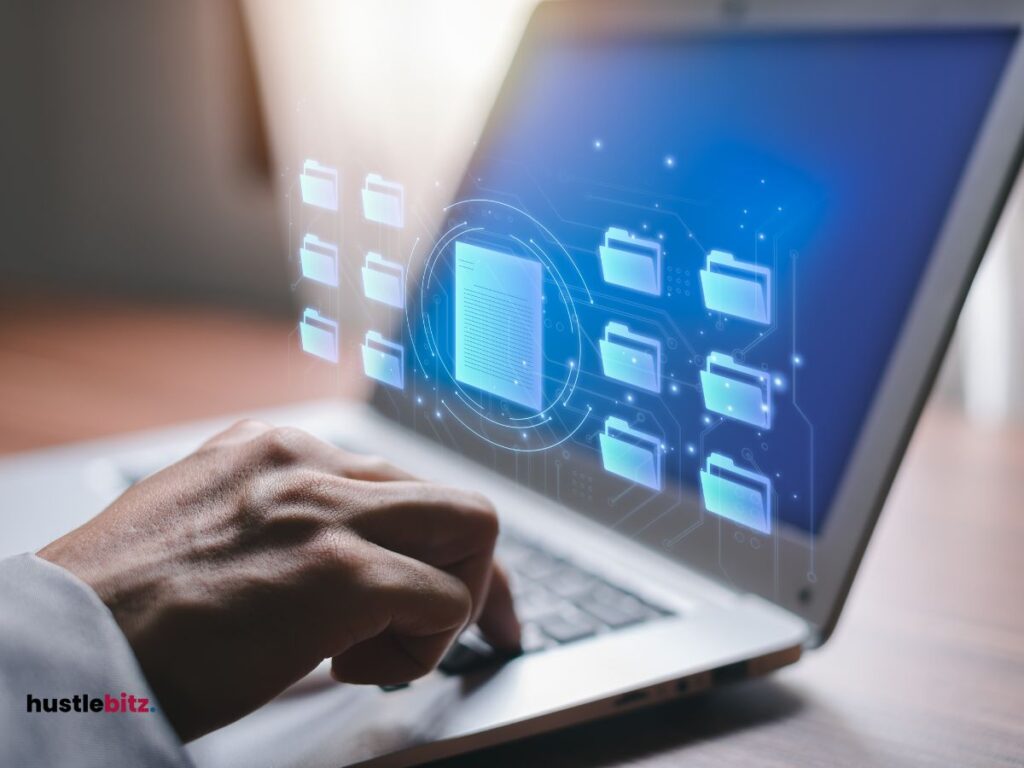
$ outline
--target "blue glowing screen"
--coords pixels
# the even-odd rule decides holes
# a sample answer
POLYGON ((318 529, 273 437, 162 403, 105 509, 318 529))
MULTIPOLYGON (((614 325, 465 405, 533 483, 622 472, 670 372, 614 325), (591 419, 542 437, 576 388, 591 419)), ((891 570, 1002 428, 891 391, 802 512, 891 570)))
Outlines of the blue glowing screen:
POLYGON ((724 520, 756 537, 782 524, 819 532, 917 288, 976 136, 1015 40, 1010 31, 944 31, 775 33, 529 41, 510 75, 456 199, 422 254, 427 263, 412 289, 402 342, 406 347, 407 387, 379 389, 374 401, 381 410, 523 483, 633 535, 670 545, 704 522, 724 520))

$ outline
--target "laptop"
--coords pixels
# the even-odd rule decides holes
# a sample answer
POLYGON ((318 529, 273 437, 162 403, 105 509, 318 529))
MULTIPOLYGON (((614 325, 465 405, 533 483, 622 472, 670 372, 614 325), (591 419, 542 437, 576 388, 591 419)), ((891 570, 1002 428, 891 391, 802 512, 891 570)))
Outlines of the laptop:
MULTIPOLYGON (((425 477, 476 488, 495 500, 504 526, 497 553, 511 573, 525 639, 521 656, 501 658, 471 629, 454 645, 437 671, 405 687, 341 686, 319 671, 243 720, 188 745, 198 766, 407 766, 699 693, 791 664, 829 638, 1022 156, 1024 145, 1024 10, 1016 3, 607 2, 542 3, 531 20, 457 194, 432 221, 434 239, 405 260, 410 287, 401 312, 392 303, 373 316, 366 373, 378 383, 368 403, 315 402, 254 415, 272 422, 293 424, 354 450, 376 453, 425 477)), ((96 512, 130 483, 195 446, 227 420, 49 450, 2 461, 0 482, 18 516, 5 522, 5 553, 37 548, 96 512)))

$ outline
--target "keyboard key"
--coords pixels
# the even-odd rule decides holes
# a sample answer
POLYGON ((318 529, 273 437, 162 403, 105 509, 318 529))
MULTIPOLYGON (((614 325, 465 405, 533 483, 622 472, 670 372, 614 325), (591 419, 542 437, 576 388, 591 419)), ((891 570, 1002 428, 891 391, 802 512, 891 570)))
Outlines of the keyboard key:
POLYGON ((516 612, 521 621, 533 621, 554 613, 564 612, 571 609, 570 605, 557 596, 538 586, 532 586, 520 594, 516 602, 516 612))
POLYGON ((596 578, 579 569, 572 566, 565 566, 545 581, 545 586, 561 597, 572 599, 587 593, 600 583, 596 578))
POLYGON ((560 561, 536 549, 525 559, 513 568, 516 573, 532 580, 543 580, 555 573, 563 565, 560 561))
POLYGON ((526 622, 522 624, 521 645, 524 653, 530 653, 542 650, 551 645, 551 642, 536 623, 532 622, 526 622))
POLYGON ((629 593, 604 583, 597 587, 592 591, 590 596, 596 601, 607 605, 616 606, 627 604, 635 605, 642 604, 640 600, 633 595, 629 593))
POLYGON ((609 627, 615 629, 631 625, 646 619, 647 613, 640 604, 617 606, 604 603, 591 598, 577 603, 579 607, 609 627))
POLYGON ((575 611, 567 614, 553 614, 537 622, 546 635, 559 643, 566 643, 592 636, 597 630, 597 625, 582 612, 575 611))

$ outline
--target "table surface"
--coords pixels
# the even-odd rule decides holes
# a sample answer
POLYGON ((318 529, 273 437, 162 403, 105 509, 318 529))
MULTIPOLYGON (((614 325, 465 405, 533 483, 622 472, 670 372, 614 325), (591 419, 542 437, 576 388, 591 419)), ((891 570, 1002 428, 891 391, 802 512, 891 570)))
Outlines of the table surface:
MULTIPOLYGON (((1024 431, 971 427, 956 413, 932 406, 923 418, 866 556, 838 630, 826 646, 767 679, 746 682, 696 698, 489 750, 487 765, 557 764, 571 766, 642 765, 646 766, 813 765, 1023 765, 1024 754, 1024 431)), ((288 322, 211 310, 130 306, 108 303, 7 297, 0 312, 0 452, 10 452, 328 395, 353 396, 359 387, 357 378, 303 363, 288 322)), ((448 761, 448 767, 479 765, 479 755, 448 761)))

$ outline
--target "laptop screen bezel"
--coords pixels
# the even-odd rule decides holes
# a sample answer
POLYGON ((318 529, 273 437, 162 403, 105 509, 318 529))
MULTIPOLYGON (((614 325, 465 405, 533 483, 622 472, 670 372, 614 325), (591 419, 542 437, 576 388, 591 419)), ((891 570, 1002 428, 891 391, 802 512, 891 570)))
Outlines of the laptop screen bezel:
MULTIPOLYGON (((940 367, 969 288, 1024 158, 1024 8, 1012 2, 932 3, 926 9, 913 2, 809 2, 764 0, 748 4, 729 0, 683 3, 663 1, 622 4, 605 0, 551 0, 536 7, 482 134, 485 138, 503 108, 503 101, 532 45, 543 38, 622 36, 672 32, 875 30, 1006 27, 1016 29, 1018 37, 954 194, 925 272, 844 471, 823 528, 816 537, 787 526, 778 531, 778 578, 775 585, 764 584, 759 575, 740 560, 730 563, 729 586, 760 595, 804 618, 812 627, 816 641, 823 642, 833 630, 857 568, 940 367), (808 582, 807 556, 811 550, 816 564, 814 584, 808 582)), ((681 561, 713 578, 720 578, 716 557, 669 556, 652 548, 652 552, 681 561)))

